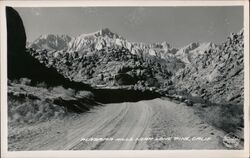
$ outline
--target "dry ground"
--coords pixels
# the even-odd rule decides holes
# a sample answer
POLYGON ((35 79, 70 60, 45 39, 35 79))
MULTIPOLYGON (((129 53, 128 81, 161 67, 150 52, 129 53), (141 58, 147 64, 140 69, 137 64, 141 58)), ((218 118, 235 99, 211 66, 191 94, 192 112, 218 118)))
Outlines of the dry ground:
POLYGON ((156 99, 152 100, 136 102, 127 102, 116 104, 106 104, 102 106, 97 106, 88 112, 83 114, 69 116, 61 120, 54 120, 34 125, 20 127, 22 126, 9 128, 9 150, 96 150, 134 150, 155 149, 159 150, 166 149, 226 149, 222 142, 225 135, 225 133, 204 122, 197 116, 192 108, 187 106, 169 101, 165 99, 156 99), (93 141, 89 141, 92 137, 93 141), (99 138, 106 138, 102 140, 99 138))

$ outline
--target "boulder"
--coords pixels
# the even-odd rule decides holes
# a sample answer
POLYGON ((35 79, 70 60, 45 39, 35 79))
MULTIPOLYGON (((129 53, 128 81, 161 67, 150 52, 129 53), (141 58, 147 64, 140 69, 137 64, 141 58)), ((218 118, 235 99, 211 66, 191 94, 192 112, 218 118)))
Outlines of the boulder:
POLYGON ((187 106, 193 106, 193 102, 190 100, 185 100, 184 103, 186 103, 187 106))

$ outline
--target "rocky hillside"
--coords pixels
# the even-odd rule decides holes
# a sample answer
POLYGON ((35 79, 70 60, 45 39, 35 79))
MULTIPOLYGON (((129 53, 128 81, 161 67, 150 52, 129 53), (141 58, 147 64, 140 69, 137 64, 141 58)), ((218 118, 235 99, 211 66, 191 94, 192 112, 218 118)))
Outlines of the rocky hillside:
POLYGON ((167 61, 163 59, 156 57, 145 58, 131 53, 129 50, 123 47, 115 47, 117 48, 106 47, 105 49, 92 51, 85 55, 83 55, 77 52, 70 53, 65 51, 56 51, 38 50, 30 49, 29 52, 37 59, 49 67, 55 67, 59 73, 63 74, 67 78, 74 81, 87 83, 93 86, 99 85, 110 86, 129 85, 133 85, 137 84, 142 86, 153 87, 158 87, 168 81, 172 75, 174 70, 184 66, 180 60, 175 58, 171 58, 167 61))
POLYGON ((106 28, 96 32, 88 34, 83 34, 75 38, 66 38, 72 40, 66 44, 62 42, 62 45, 57 45, 58 49, 51 46, 58 41, 65 41, 62 36, 54 35, 41 36, 36 40, 29 44, 30 53, 42 63, 44 63, 49 67, 55 67, 60 73, 74 81, 78 81, 91 84, 92 86, 101 85, 107 86, 128 85, 137 85, 140 87, 159 87, 165 84, 169 84, 169 79, 176 70, 184 67, 184 63, 173 55, 177 52, 177 49, 173 48, 166 42, 159 44, 152 44, 148 45, 143 43, 133 43, 128 41, 124 38, 106 28), (51 37, 55 37, 53 42, 51 37))
POLYGON ((211 42, 206 42, 208 43, 191 43, 188 45, 183 47, 176 52, 175 56, 180 59, 187 64, 191 64, 193 60, 196 60, 198 56, 204 54, 204 53, 209 51, 210 50, 214 50, 218 49, 218 46, 215 44, 211 42))
POLYGON ((166 42, 149 44, 130 42, 124 38, 106 28, 96 32, 88 34, 83 34, 75 38, 64 36, 53 35, 41 36, 36 40, 28 45, 30 54, 48 67, 54 67, 59 73, 73 81, 84 82, 96 86, 102 86, 109 87, 113 86, 130 85, 142 88, 149 87, 153 87, 177 93, 181 92, 186 95, 201 96, 204 100, 208 100, 218 103, 226 103, 231 102, 239 104, 243 104, 243 56, 244 52, 243 35, 243 30, 237 34, 232 34, 225 43, 219 44, 215 44, 210 42, 202 43, 192 43, 181 48, 173 48, 166 42))
POLYGON ((62 36, 54 35, 40 36, 39 38, 29 45, 31 55, 49 67, 54 67, 62 74, 66 77, 74 81, 82 82, 90 84, 93 86, 99 85, 108 86, 131 85, 136 85, 140 87, 161 87, 162 85, 169 84, 172 74, 179 69, 184 67, 184 63, 173 55, 177 52, 177 49, 173 48, 167 43, 146 45, 142 43, 133 43, 129 42, 122 37, 112 32, 108 29, 103 29, 93 33, 81 35, 75 38, 71 38, 72 40, 66 44, 63 43, 62 46, 56 45, 61 49, 51 48, 52 43, 59 43, 56 41, 66 41, 63 39, 58 39, 62 36), (53 42, 50 37, 56 37, 53 42), (48 36, 47 40, 43 39, 48 36), (47 42, 47 46, 43 44, 47 42))
POLYGON ((192 58, 185 68, 177 72, 175 76, 173 76, 173 81, 176 89, 184 91, 193 95, 194 96, 202 96, 203 98, 212 102, 221 103, 226 103, 230 102, 236 104, 243 104, 244 87, 243 83, 244 79, 244 39, 243 30, 236 34, 231 34, 224 43, 219 46, 210 45, 210 48, 200 53, 193 53, 190 58, 192 58))

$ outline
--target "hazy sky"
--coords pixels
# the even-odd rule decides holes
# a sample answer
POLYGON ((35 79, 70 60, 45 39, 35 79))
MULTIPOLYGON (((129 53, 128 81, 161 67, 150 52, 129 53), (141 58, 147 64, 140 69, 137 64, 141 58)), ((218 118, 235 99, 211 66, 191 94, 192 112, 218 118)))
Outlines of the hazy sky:
POLYGON ((137 42, 142 42, 149 43, 166 41, 176 47, 181 47, 192 42, 209 42, 222 43, 231 32, 239 32, 243 27, 243 7, 237 6, 226 6, 224 7, 98 7, 56 8, 14 8, 19 12, 24 23, 28 40, 32 41, 41 35, 50 33, 55 34, 67 34, 71 36, 76 36, 85 33, 94 32, 103 28, 108 28, 113 32, 117 33, 130 41, 137 42))

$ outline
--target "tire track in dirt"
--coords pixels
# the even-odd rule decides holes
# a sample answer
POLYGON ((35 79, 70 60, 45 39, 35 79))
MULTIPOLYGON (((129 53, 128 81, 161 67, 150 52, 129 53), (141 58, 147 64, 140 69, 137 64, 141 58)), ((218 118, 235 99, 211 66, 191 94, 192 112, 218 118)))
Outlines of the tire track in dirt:
MULTIPOLYGON (((124 118, 122 123, 124 123, 122 125, 115 129, 115 133, 111 136, 116 139, 119 138, 130 139, 133 141, 115 141, 105 142, 98 148, 96 149, 109 150, 117 150, 121 149, 126 150, 134 150, 140 143, 134 139, 142 137, 146 129, 150 128, 149 127, 151 112, 152 111, 150 107, 143 102, 139 102, 137 103, 129 103, 129 110, 127 114, 124 118)), ((147 148, 145 145, 141 148, 147 148)))
POLYGON ((57 150, 61 149, 68 150, 72 148, 80 142, 82 138, 86 137, 90 137, 94 133, 102 128, 103 128, 118 117, 123 115, 126 114, 127 106, 124 102, 121 106, 117 106, 117 104, 112 104, 106 105, 102 107, 99 107, 91 111, 86 115, 84 115, 80 118, 77 120, 65 120, 65 122, 64 126, 69 128, 63 130, 67 132, 65 132, 63 138, 59 139, 51 139, 51 137, 43 138, 43 140, 37 140, 35 144, 34 144, 28 148, 28 150, 32 150, 36 149, 43 150, 49 149, 50 150, 57 150))
POLYGON ((149 149, 153 150, 182 149, 225 149, 221 144, 221 140, 224 135, 224 133, 207 124, 194 114, 194 112, 191 108, 184 105, 161 99, 155 99, 153 100, 134 102, 129 102, 114 104, 108 104, 94 108, 87 113, 82 115, 76 119, 66 119, 64 124, 61 125, 55 129, 50 131, 45 135, 39 136, 30 142, 29 143, 27 150, 145 150, 149 149), (134 140, 137 138, 145 138, 170 137, 178 136, 181 137, 194 136, 211 137, 211 141, 207 142, 173 141, 146 141, 134 140), (82 141, 83 138, 92 138, 113 138, 115 141, 109 141, 105 140, 99 141, 82 141), (132 139, 132 141, 117 141, 115 140, 120 138, 125 139, 132 139), (62 134, 56 135, 59 130, 62 134))
POLYGON ((167 100, 158 99, 154 99, 147 102, 147 104, 151 105, 155 115, 152 120, 151 131, 151 135, 156 138, 157 137, 170 137, 174 138, 170 141, 155 141, 148 143, 150 149, 166 150, 177 149, 226 149, 222 144, 222 140, 225 135, 223 131, 219 130, 203 121, 195 114, 193 108, 189 107, 184 104, 177 104, 167 100), (190 137, 189 141, 183 140, 178 140, 185 138, 190 137))
MULTIPOLYGON (((124 121, 124 118, 127 114, 129 110, 129 107, 127 103, 123 103, 123 104, 119 106, 124 106, 124 111, 123 111, 115 117, 105 124, 99 129, 94 131, 89 135, 87 136, 86 134, 82 135, 85 136, 82 138, 91 138, 89 137, 96 138, 109 138, 113 136, 116 131, 119 127, 120 125, 121 127, 124 121)), ((78 150, 94 150, 99 148, 105 141, 101 141, 95 142, 96 141, 86 143, 82 141, 80 142, 71 148, 69 149, 78 150)))
MULTIPOLYGON (((85 127, 85 128, 87 132, 82 133, 82 130, 80 129, 74 133, 76 134, 74 135, 80 135, 82 139, 83 138, 88 138, 94 136, 97 132, 101 131, 106 128, 111 129, 113 129, 108 126, 115 124, 113 123, 120 119, 121 119, 127 114, 128 108, 126 104, 123 104, 123 107, 121 111, 112 115, 111 115, 107 118, 100 120, 94 124, 92 123, 93 126, 87 127, 85 127), (90 130, 87 130, 88 129, 90 130)), ((65 147, 62 148, 65 150, 70 150, 74 149, 74 147, 81 143, 81 139, 79 140, 80 139, 76 137, 76 139, 75 139, 65 147)))

